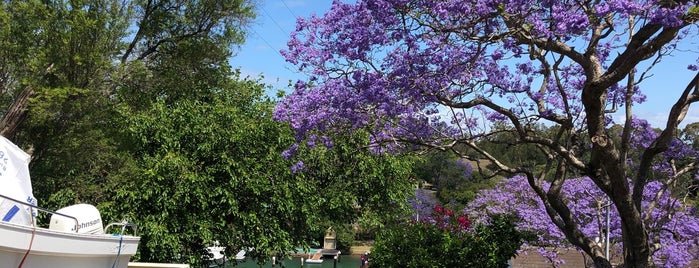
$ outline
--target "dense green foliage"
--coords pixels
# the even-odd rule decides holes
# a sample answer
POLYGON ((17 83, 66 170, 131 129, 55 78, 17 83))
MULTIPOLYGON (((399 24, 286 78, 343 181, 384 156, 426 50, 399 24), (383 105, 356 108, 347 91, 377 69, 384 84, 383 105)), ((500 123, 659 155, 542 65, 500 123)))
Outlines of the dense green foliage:
POLYGON ((201 253, 196 251, 212 241, 226 241, 233 249, 254 248, 247 255, 265 260, 271 255, 283 254, 296 246, 319 240, 317 234, 334 225, 351 223, 359 217, 357 205, 371 209, 381 209, 405 189, 391 180, 406 181, 399 158, 382 158, 360 150, 350 142, 336 145, 337 151, 311 147, 300 159, 308 163, 305 170, 294 173, 290 170, 291 162, 282 158, 282 152, 294 142, 286 126, 272 120, 269 114, 272 102, 258 99, 264 89, 253 81, 234 83, 231 89, 216 93, 208 103, 183 101, 167 106, 163 103, 155 104, 152 111, 146 111, 131 120, 128 129, 139 151, 139 174, 135 182, 124 186, 118 197, 136 209, 120 211, 144 223, 141 258, 196 263, 201 253))
POLYGON ((526 236, 515 229, 515 217, 504 215, 493 215, 489 224, 478 224, 471 226, 458 223, 458 216, 453 216, 442 215, 418 222, 405 222, 391 226, 381 232, 372 251, 370 261, 372 267, 396 267, 417 268, 429 267, 433 268, 452 267, 508 267, 508 261, 515 256, 526 236))
POLYGON ((123 207, 120 212, 143 224, 143 233, 141 255, 142 259, 158 259, 194 263, 207 243, 217 240, 242 248, 255 246, 259 250, 258 255, 279 251, 294 245, 293 233, 302 235, 308 225, 296 216, 311 212, 300 197, 310 194, 290 173, 279 152, 290 143, 288 132, 264 114, 270 108, 270 103, 258 100, 262 87, 253 81, 240 81, 214 95, 210 101, 184 100, 168 105, 161 101, 153 105, 151 109, 132 116, 126 130, 131 138, 138 162, 138 173, 132 182, 120 188, 117 198, 132 207, 123 207))
MULTIPOLYGON (((366 146, 368 134, 359 132, 334 137, 333 142, 326 147, 315 144, 330 141, 323 137, 318 137, 284 152, 297 166, 302 165, 294 175, 305 180, 308 187, 312 187, 315 193, 306 197, 307 202, 319 205, 316 211, 308 218, 333 227, 338 233, 340 246, 348 248, 359 231, 368 232, 381 228, 385 222, 392 222, 405 211, 407 203, 402 202, 409 196, 413 183, 409 179, 414 157, 407 155, 388 155, 376 154, 366 146)), ((314 241, 321 242, 325 230, 318 232, 314 241)))

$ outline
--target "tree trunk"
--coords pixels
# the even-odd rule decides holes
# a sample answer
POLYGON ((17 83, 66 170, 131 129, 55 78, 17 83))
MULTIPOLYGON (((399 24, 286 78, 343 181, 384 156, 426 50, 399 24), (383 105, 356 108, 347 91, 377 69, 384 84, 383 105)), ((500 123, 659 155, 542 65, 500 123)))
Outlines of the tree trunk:
POLYGON ((588 130, 592 144, 588 175, 595 183, 611 200, 615 205, 620 217, 622 233, 624 256, 624 267, 632 267, 644 268, 649 266, 650 247, 647 231, 643 222, 641 212, 635 205, 630 186, 627 180, 628 175, 623 168, 621 156, 612 139, 607 134, 605 116, 605 110, 607 95, 606 87, 599 84, 590 83, 583 89, 582 100, 585 108, 588 130))
POLYGON ((596 268, 612 268, 611 262, 605 258, 600 256, 596 257, 593 257, 593 262, 596 268))
POLYGON ((35 92, 33 86, 27 86, 17 97, 7 110, 3 117, 0 121, 0 135, 10 139, 15 136, 18 130, 20 125, 26 120, 28 112, 27 110, 28 100, 33 96, 35 92))

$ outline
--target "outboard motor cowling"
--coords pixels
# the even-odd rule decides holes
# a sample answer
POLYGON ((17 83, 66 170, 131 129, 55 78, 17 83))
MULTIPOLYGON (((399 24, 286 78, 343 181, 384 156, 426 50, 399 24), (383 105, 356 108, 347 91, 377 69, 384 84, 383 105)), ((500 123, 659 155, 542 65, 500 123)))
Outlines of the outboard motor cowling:
POLYGON ((76 228, 76 223, 74 219, 56 214, 52 214, 49 229, 54 230, 74 233, 97 234, 104 234, 103 226, 100 214, 95 206, 87 204, 78 204, 60 209, 55 212, 77 218, 77 231, 76 228))

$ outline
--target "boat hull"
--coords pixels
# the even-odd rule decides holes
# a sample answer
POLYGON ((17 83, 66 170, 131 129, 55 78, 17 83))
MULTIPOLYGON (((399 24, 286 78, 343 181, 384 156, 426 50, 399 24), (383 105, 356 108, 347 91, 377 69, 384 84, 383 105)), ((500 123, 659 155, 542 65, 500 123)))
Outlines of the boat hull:
POLYGON ((21 267, 26 268, 39 267, 62 268, 66 267, 79 268, 109 268, 113 267, 126 268, 131 257, 136 253, 140 237, 128 236, 100 235, 70 233, 4 222, 0 222, 0 264, 0 268, 17 268, 24 261, 21 267))

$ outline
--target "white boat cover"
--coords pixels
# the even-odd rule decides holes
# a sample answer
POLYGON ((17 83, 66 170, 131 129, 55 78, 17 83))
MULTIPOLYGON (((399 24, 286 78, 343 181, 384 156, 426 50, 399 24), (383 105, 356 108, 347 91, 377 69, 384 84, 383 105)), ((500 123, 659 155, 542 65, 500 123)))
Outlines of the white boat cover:
MULTIPOLYGON (((35 205, 38 204, 32 193, 32 189, 28 165, 30 161, 30 156, 13 143, 3 136, 0 136, 0 194, 35 205)), ((0 220, 15 223, 27 225, 31 225, 36 215, 32 208, 0 197, 0 220)))

